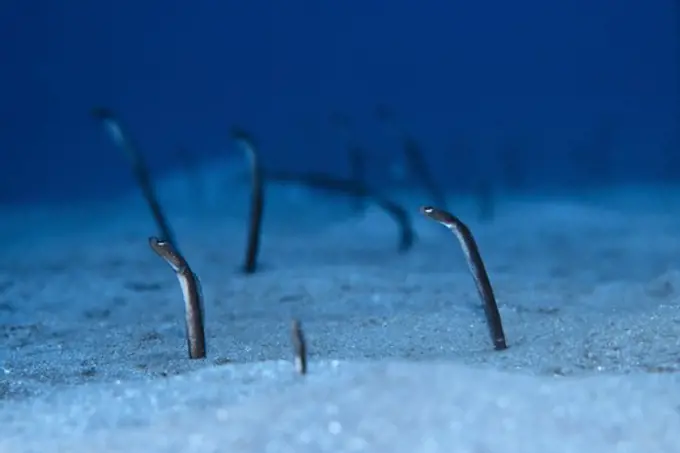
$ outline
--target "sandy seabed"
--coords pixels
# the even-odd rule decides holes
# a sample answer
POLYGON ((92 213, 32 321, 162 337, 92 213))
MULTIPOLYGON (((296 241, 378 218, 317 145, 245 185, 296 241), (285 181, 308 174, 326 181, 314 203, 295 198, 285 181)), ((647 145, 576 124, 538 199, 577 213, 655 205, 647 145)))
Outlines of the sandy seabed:
POLYGON ((485 453, 500 452, 680 452, 680 190, 640 188, 566 196, 499 200, 493 222, 478 222, 474 199, 450 194, 450 209, 468 223, 479 242, 497 297, 510 349, 493 351, 478 296, 459 246, 451 232, 417 213, 424 196, 393 194, 411 211, 418 239, 410 253, 397 253, 397 229, 390 218, 374 206, 357 214, 349 201, 282 185, 269 187, 260 272, 248 277, 240 272, 245 247, 246 187, 230 187, 226 197, 192 201, 181 198, 181 183, 166 180, 160 187, 182 251, 203 283, 208 358, 194 361, 187 358, 181 290, 171 269, 148 248, 147 239, 156 230, 136 192, 114 201, 0 210, 0 452, 297 452, 485 453), (289 333, 291 318, 303 321, 310 353, 309 375, 295 375, 289 333))

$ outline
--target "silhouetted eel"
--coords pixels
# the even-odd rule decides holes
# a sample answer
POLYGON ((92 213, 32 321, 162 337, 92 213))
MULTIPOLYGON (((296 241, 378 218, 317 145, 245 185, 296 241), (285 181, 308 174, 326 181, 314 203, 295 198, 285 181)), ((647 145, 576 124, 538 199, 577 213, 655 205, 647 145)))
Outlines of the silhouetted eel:
POLYGON ((415 139, 408 136, 404 138, 404 152, 408 166, 413 174, 415 174, 424 188, 429 192, 433 202, 446 209, 446 197, 435 181, 426 162, 420 147, 415 139))
POLYGON ((257 258, 259 250, 264 202, 264 195, 262 169, 259 158, 257 149, 252 138, 243 130, 239 128, 233 128, 232 133, 233 139, 240 144, 246 155, 249 162, 251 177, 251 201, 250 208, 249 229, 245 262, 243 268, 245 273, 255 273, 257 266, 257 258))
POLYGON ((479 210, 479 219, 484 222, 492 221, 495 214, 495 204, 493 190, 490 183, 486 180, 481 180, 478 184, 476 193, 479 210))
POLYGON ((155 193, 150 177, 150 173, 142 155, 134 145, 112 112, 107 109, 101 108, 97 108, 92 111, 94 118, 102 122, 116 145, 123 150, 130 160, 135 178, 150 209, 158 228, 158 232, 164 241, 170 242, 177 248, 177 244, 155 193))
MULTIPOLYGON (((364 185, 366 177, 365 176, 366 171, 365 158, 365 153, 359 146, 353 145, 348 148, 348 153, 351 175, 351 179, 355 181, 360 185, 364 185)), ((364 197, 358 196, 356 199, 355 210, 359 212, 363 211, 365 207, 365 201, 364 197)))
POLYGON ((294 319, 291 324, 291 338, 294 351, 294 362, 296 370, 300 375, 305 375, 307 371, 307 352, 305 336, 299 321, 294 319))
POLYGON ((507 348, 502 322, 490 281, 476 243, 469 228, 460 220, 449 212, 428 206, 420 209, 421 213, 427 217, 440 223, 450 229, 457 237, 465 255, 479 294, 483 304, 492 341, 496 350, 502 350, 507 348))
MULTIPOLYGON (((337 112, 333 112, 330 116, 330 122, 338 129, 341 134, 344 145, 347 149, 348 158, 350 167, 350 178, 360 184, 365 184, 365 152, 356 143, 352 133, 351 120, 347 115, 337 112)), ((353 198, 355 202, 354 209, 358 212, 364 211, 366 201, 363 196, 357 196, 353 198)))
POLYGON ((190 359, 196 359, 205 358, 206 354, 203 305, 200 283, 195 275, 190 268, 186 260, 177 251, 170 242, 154 237, 149 237, 149 244, 153 251, 167 262, 175 272, 182 290, 185 306, 186 333, 187 337, 188 349, 190 359))
POLYGON ((446 198, 444 193, 436 182, 424 157, 418 142, 412 137, 406 133, 403 125, 398 124, 393 111, 390 107, 384 104, 377 104, 375 112, 378 120, 388 125, 397 136, 401 137, 403 145, 403 151, 408 171, 429 194, 432 202, 446 209, 446 198))
POLYGON ((200 170, 197 165, 197 161, 186 147, 182 146, 177 148, 176 155, 180 161, 180 163, 185 171, 187 179, 190 184, 191 194, 192 199, 197 201, 203 199, 203 192, 200 170))
POLYGON ((399 252, 406 252, 411 248, 415 240, 415 235, 408 212, 402 207, 396 203, 371 190, 366 186, 355 181, 337 178, 333 176, 322 173, 300 173, 278 172, 267 172, 266 176, 268 180, 279 182, 293 182, 312 188, 336 192, 351 196, 367 198, 371 200, 388 213, 397 223, 400 228, 400 238, 398 248, 399 252))

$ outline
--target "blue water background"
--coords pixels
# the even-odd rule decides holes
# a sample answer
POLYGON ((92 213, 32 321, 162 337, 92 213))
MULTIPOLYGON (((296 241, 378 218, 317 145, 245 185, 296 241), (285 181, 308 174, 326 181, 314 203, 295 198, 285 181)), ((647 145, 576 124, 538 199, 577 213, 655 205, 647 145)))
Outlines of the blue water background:
POLYGON ((419 140, 438 181, 454 191, 475 188, 481 173, 503 187, 510 167, 523 190, 536 191, 592 185, 679 180, 679 55, 676 1, 623 0, 412 1, 403 0, 283 1, 159 1, 73 2, 9 0, 0 4, 0 200, 13 203, 111 196, 135 185, 127 161, 88 112, 95 106, 109 106, 126 123, 157 175, 185 165, 177 150, 184 146, 195 159, 206 159, 230 151, 229 129, 237 123, 256 135, 267 167, 347 173, 346 136, 330 118, 348 118, 351 137, 371 152, 370 179, 382 185, 390 173, 390 161, 399 159, 400 148, 375 116, 376 105, 389 105, 401 128, 419 140))

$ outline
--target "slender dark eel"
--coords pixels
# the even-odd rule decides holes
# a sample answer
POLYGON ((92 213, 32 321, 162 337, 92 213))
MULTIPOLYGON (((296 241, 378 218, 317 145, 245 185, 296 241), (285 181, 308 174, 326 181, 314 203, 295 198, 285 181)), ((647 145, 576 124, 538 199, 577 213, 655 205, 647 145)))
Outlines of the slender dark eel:
POLYGON ((205 358, 206 354, 203 305, 200 283, 184 258, 175 248, 170 242, 151 237, 149 240, 150 247, 162 258, 169 264, 176 274, 182 290, 185 306, 186 333, 188 346, 189 358, 194 359, 205 358))
POLYGON ((298 320, 294 319, 291 324, 291 336, 294 352, 294 361, 296 370, 299 374, 304 375, 307 373, 307 352, 305 336, 304 335, 301 324, 298 320))
POLYGON ((462 221, 452 214, 446 211, 432 207, 427 206, 420 209, 421 213, 427 217, 442 224, 451 230, 456 236, 466 257, 467 263, 476 285, 481 300, 482 300, 491 337, 495 350, 503 350, 507 348, 501 317, 498 309, 493 290, 476 242, 470 230, 462 221))

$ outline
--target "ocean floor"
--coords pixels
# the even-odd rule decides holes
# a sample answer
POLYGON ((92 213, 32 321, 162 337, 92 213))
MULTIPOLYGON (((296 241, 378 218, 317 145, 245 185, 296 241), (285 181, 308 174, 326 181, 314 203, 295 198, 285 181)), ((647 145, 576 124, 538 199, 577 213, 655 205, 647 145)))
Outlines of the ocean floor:
POLYGON ((0 209, 0 452, 389 452, 393 453, 592 452, 680 452, 680 191, 638 188, 547 197, 499 199, 494 221, 479 222, 474 198, 449 194, 449 209, 469 224, 478 242, 498 298, 509 348, 503 352, 493 351, 477 293, 457 240, 447 229, 419 215, 417 206, 428 203, 426 196, 404 192, 391 194, 409 209, 418 238, 411 252, 397 252, 397 229, 391 218, 373 206, 356 213, 350 200, 291 186, 269 186, 259 273, 250 276, 240 273, 245 247, 248 189, 237 185, 224 187, 224 195, 195 199, 182 177, 161 182, 160 191, 183 253, 203 283, 208 359, 188 360, 185 339, 182 294, 172 269, 148 248, 147 238, 156 230, 137 192, 102 203, 0 209), (289 331, 291 318, 302 320, 309 346, 309 375, 295 374, 289 331))

